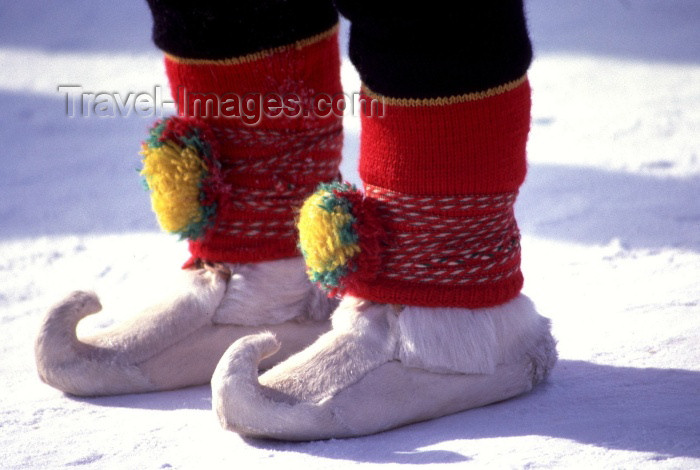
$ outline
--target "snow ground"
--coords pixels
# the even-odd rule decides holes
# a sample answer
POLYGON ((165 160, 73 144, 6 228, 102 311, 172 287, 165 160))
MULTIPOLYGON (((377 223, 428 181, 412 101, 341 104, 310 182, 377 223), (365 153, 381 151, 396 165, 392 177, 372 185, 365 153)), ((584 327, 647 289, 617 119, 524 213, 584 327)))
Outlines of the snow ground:
MULTIPOLYGON (((553 321, 561 359, 549 382, 530 394, 514 400, 369 437, 298 444, 250 441, 221 430, 213 415, 208 386, 162 393, 91 399, 70 398, 38 381, 33 364, 33 338, 46 308, 74 288, 93 288, 101 295, 106 311, 81 323, 81 331, 98 329, 138 310, 158 294, 185 257, 185 247, 158 231, 136 174, 139 144, 151 119, 133 115, 127 118, 67 118, 58 85, 81 85, 91 91, 148 91, 165 81, 159 54, 149 42, 149 15, 142 0, 114 1, 65 0, 59 4, 29 0, 0 3, 0 137, 4 146, 0 176, 0 390, 1 468, 294 468, 302 465, 307 469, 434 464, 473 468, 700 468, 700 28, 700 4, 688 0, 529 0, 528 13, 537 56, 530 73, 534 91, 533 127, 529 147, 530 169, 517 208, 522 231, 527 292, 553 321), (155 274, 162 280, 156 287, 148 277, 155 274)), ((358 131, 357 121, 348 119, 344 171, 354 181, 358 131)), ((345 89, 357 90, 357 78, 346 65, 344 72, 345 89)))

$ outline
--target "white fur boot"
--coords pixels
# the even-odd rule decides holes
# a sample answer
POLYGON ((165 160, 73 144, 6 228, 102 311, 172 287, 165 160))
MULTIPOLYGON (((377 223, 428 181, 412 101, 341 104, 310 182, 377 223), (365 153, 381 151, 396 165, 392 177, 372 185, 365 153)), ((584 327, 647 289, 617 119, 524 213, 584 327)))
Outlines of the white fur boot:
POLYGON ((306 440, 358 436, 375 433, 410 423, 434 418, 507 399, 528 391, 546 377, 556 360, 555 343, 550 333, 550 321, 539 315, 527 297, 521 295, 498 307, 475 309, 406 307, 378 304, 350 297, 344 299, 332 317, 333 328, 309 347, 269 370, 258 378, 258 363, 278 350, 279 342, 272 333, 261 334, 240 339, 226 351, 212 378, 213 407, 223 427, 247 436, 292 440, 306 440))
POLYGON ((186 271, 183 288, 175 298, 147 310, 130 321, 93 336, 81 338, 76 337, 76 326, 83 317, 100 311, 101 305, 94 293, 74 292, 50 310, 43 321, 35 345, 36 363, 41 380, 69 394, 88 396, 143 392, 172 389, 209 382, 216 365, 226 348, 241 337, 266 331, 273 333, 281 343, 280 350, 261 363, 260 367, 269 367, 310 344, 330 327, 329 314, 337 304, 315 289, 306 278, 302 258, 289 259, 251 264, 224 264, 204 269, 186 271))

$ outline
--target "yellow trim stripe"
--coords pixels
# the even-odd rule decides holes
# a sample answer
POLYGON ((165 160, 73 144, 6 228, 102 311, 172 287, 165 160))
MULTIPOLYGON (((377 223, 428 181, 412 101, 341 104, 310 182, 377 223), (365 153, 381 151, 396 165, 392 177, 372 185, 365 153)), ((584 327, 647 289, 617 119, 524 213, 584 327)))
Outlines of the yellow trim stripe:
POLYGON ((194 59, 178 57, 167 53, 164 55, 170 60, 181 64, 194 65, 233 65, 255 61, 268 57, 274 54, 283 52, 294 49, 299 50, 305 47, 328 38, 338 31, 339 25, 338 23, 328 30, 310 37, 295 42, 291 44, 276 47, 237 57, 224 59, 194 59))
POLYGON ((444 97, 418 99, 420 98, 395 98, 387 97, 372 91, 364 84, 362 84, 362 91, 370 97, 384 104, 398 106, 418 107, 421 106, 441 106, 479 100, 501 94, 512 90, 523 84, 527 79, 527 74, 521 77, 512 81, 486 90, 464 94, 444 97))

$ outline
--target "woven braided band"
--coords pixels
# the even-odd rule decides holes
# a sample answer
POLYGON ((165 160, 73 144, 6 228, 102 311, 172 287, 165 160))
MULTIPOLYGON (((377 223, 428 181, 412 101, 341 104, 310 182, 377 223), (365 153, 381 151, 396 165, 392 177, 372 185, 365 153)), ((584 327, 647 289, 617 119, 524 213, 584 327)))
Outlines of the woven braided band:
POLYGON ((286 131, 256 128, 218 128, 214 131, 224 142, 235 143, 238 147, 255 149, 259 155, 262 148, 269 149, 269 156, 259 156, 255 158, 238 158, 222 156, 221 163, 225 169, 223 180, 229 184, 227 192, 221 195, 221 210, 209 233, 201 240, 192 240, 190 246, 193 256, 209 259, 217 248, 223 251, 231 250, 230 244, 235 242, 237 246, 256 245, 261 237, 276 243, 280 240, 287 240, 292 247, 296 245, 295 211, 314 190, 319 181, 331 181, 337 179, 342 145, 342 124, 336 121, 325 127, 286 131), (314 158, 319 154, 330 154, 331 158, 314 158))
POLYGON ((520 250, 519 233, 512 208, 516 198, 516 192, 460 196, 413 196, 366 184, 366 197, 375 201, 379 218, 387 234, 381 267, 373 281, 356 285, 349 293, 368 299, 381 299, 392 303, 418 305, 468 306, 473 307, 498 304, 515 296, 522 286, 523 279, 520 269, 520 250))
MULTIPOLYGON (((202 120, 171 117, 155 124, 151 136, 142 146, 144 180, 151 193, 153 208, 163 229, 188 239, 193 258, 227 260, 227 254, 248 247, 254 248, 268 240, 275 244, 285 240, 293 246, 296 235, 293 208, 300 207, 307 196, 314 191, 317 182, 337 179, 342 143, 342 127, 338 121, 326 127, 283 131, 275 129, 247 128, 211 128, 202 120), (234 144, 240 149, 253 148, 259 157, 253 158, 230 157, 220 153, 221 144, 234 144), (318 153, 330 153, 334 157, 322 159, 311 158, 318 153), (269 156, 264 157, 260 149, 268 149, 269 156)), ((270 252, 254 255, 264 256, 270 252)))
POLYGON ((305 198, 321 183, 337 180, 342 146, 342 118, 334 115, 272 115, 259 112, 253 122, 221 113, 219 107, 207 108, 202 99, 212 99, 215 104, 222 104, 226 96, 283 96, 292 92, 303 101, 302 107, 315 95, 321 93, 333 95, 341 92, 336 26, 327 32, 284 46, 238 58, 218 60, 192 60, 168 55, 165 59, 166 70, 179 115, 156 124, 142 150, 144 157, 143 175, 152 193, 152 204, 162 228, 188 239, 192 257, 186 266, 197 260, 240 263, 279 259, 299 255, 294 219, 305 198))
POLYGON ((311 279, 333 295, 346 293, 367 299, 388 303, 435 306, 464 306, 477 307, 499 304, 515 296, 522 286, 519 234, 513 211, 516 192, 507 193, 441 197, 408 195, 366 184, 364 197, 358 197, 359 192, 353 188, 337 185, 333 188, 323 187, 305 203, 300 219, 300 237, 311 279), (330 213, 343 223, 335 223, 310 215, 308 205, 316 207, 316 211, 330 213), (342 203, 328 204, 331 198, 344 199, 342 203), (320 246, 310 246, 309 240, 317 242, 320 246), (370 220, 370 230, 363 226, 370 220))

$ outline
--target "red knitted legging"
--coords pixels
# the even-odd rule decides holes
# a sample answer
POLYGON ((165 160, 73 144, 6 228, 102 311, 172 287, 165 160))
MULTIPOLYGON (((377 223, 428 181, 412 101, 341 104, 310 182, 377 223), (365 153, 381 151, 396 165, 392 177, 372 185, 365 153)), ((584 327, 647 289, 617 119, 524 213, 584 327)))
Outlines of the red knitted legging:
POLYGON ((205 96, 222 100, 234 94, 241 98, 251 94, 285 96, 292 93, 301 98, 306 112, 314 96, 321 93, 332 95, 342 92, 339 76, 340 65, 337 41, 337 27, 317 36, 286 46, 241 57, 221 60, 195 60, 166 56, 165 64, 173 95, 180 113, 199 118, 206 123, 217 137, 220 156, 218 161, 228 193, 219 195, 212 226, 208 227, 201 238, 189 242, 192 260, 239 262, 252 262, 299 256, 294 226, 295 212, 319 183, 337 179, 342 145, 341 118, 333 115, 319 117, 310 112, 308 116, 292 117, 283 114, 272 116, 261 111, 259 122, 249 126, 242 120, 204 112, 208 108, 195 101, 205 96))
POLYGON ((348 293, 379 302, 430 306, 481 307, 500 304, 514 297, 522 288, 519 235, 513 212, 513 204, 526 173, 525 150, 530 121, 530 87, 525 77, 489 90, 447 98, 416 100, 380 97, 368 91, 369 98, 384 99, 382 117, 366 114, 362 118, 360 173, 365 186, 366 197, 373 199, 387 234, 380 270, 372 281, 355 283, 348 293))

